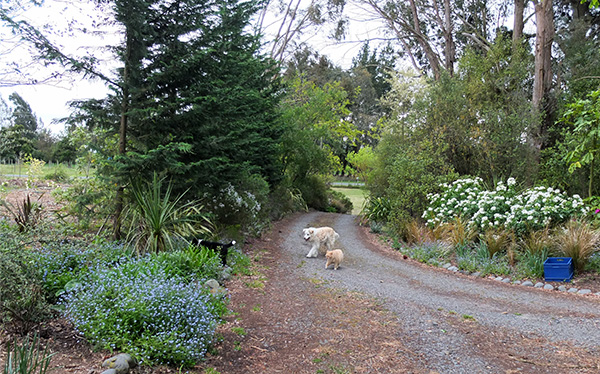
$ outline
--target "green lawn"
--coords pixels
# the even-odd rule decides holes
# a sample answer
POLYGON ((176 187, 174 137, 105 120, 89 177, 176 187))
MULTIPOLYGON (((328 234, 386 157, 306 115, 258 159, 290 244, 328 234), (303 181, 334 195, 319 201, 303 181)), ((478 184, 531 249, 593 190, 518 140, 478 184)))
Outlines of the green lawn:
POLYGON ((353 204, 353 208, 352 215, 358 215, 361 210, 366 197, 366 193, 363 189, 355 188, 346 188, 334 187, 333 190, 340 192, 347 196, 351 200, 353 204))
MULTIPOLYGON (((45 175, 53 173, 59 170, 65 173, 69 177, 75 177, 82 176, 83 172, 78 168, 74 167, 70 167, 66 165, 62 164, 51 164, 53 165, 45 164, 38 173, 36 171, 34 177, 41 178, 45 175)), ((7 177, 11 178, 26 177, 30 169, 30 166, 23 163, 18 164, 0 164, 0 177, 7 177)))

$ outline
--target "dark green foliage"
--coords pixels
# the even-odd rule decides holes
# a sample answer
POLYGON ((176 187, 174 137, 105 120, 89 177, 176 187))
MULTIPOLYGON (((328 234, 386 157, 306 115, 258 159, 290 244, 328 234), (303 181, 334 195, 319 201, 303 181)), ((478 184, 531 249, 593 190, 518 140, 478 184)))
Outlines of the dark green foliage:
POLYGON ((133 99, 130 120, 131 152, 121 159, 120 172, 124 175, 139 175, 147 178, 150 172, 165 170, 172 176, 176 193, 191 186, 193 195, 200 196, 205 192, 218 192, 226 182, 236 185, 244 176, 258 174, 270 183, 276 183, 280 177, 277 155, 278 139, 281 133, 276 122, 276 113, 278 85, 273 64, 257 53, 259 46, 256 38, 244 30, 255 10, 253 2, 241 3, 229 0, 223 2, 189 3, 159 9, 159 13, 152 13, 150 27, 159 27, 159 33, 152 35, 152 47, 147 50, 145 58, 150 62, 139 72, 143 91, 133 99))
POLYGON ((329 203, 328 200, 328 187, 322 176, 316 175, 309 175, 303 178, 298 178, 295 183, 295 187, 301 192, 303 199, 308 207, 323 211, 327 209, 329 203))
POLYGON ((327 211, 335 213, 347 213, 352 211, 353 205, 351 201, 347 196, 340 192, 331 190, 329 192, 329 205, 327 211))
POLYGON ((383 197, 377 197, 370 195, 366 202, 361 214, 367 221, 377 223, 383 223, 388 222, 392 212, 391 202, 387 199, 383 197))
POLYGON ((382 139, 378 150, 379 167, 374 180, 371 184, 376 197, 383 197, 389 201, 389 212, 388 219, 401 225, 412 218, 420 218, 428 203, 427 195, 438 191, 439 184, 452 180, 456 175, 441 154, 442 148, 424 142, 412 145, 404 144, 399 144, 388 142, 392 138, 382 139))

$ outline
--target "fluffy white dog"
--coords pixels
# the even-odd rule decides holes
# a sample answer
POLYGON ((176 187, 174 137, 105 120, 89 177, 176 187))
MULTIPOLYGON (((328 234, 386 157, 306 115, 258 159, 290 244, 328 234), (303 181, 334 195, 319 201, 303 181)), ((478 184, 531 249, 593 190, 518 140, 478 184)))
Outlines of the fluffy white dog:
POLYGON ((339 234, 334 231, 331 227, 321 227, 317 228, 313 227, 308 227, 310 228, 303 229, 303 236, 304 240, 309 242, 312 244, 311 248, 306 257, 317 257, 320 250, 323 254, 328 250, 332 249, 335 242, 339 237, 339 234), (325 251, 321 250, 321 246, 325 246, 325 251))

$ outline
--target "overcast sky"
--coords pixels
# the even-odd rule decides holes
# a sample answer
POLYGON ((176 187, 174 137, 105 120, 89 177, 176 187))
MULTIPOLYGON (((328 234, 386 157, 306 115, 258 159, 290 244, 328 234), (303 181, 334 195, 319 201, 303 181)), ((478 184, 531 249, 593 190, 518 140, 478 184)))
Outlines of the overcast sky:
MULTIPOLYGON (((102 50, 101 46, 113 44, 118 40, 119 35, 107 30, 97 30, 93 25, 101 15, 94 8, 89 1, 81 1, 77 7, 73 7, 74 1, 47 0, 42 7, 31 7, 17 15, 16 19, 23 19, 43 30, 43 26, 48 24, 57 26, 50 35, 60 33, 65 35, 52 41, 69 53, 81 56, 91 52, 100 56, 106 70, 110 72, 113 56, 102 50), (97 35, 84 34, 74 35, 66 32, 66 22, 70 22, 80 28, 86 27, 95 31, 97 35)), ((53 123, 55 119, 68 116, 69 112, 67 102, 77 99, 102 98, 109 92, 104 82, 98 80, 92 81, 75 75, 70 81, 64 81, 48 84, 32 86, 20 86, 0 87, 0 95, 6 102, 10 93, 17 92, 29 103, 33 111, 53 133, 59 134, 62 130, 62 125, 53 123)), ((377 32, 375 26, 368 26, 363 22, 358 23, 358 19, 364 19, 364 10, 357 8, 349 8, 349 15, 355 26, 350 28, 350 32, 345 42, 335 43, 321 34, 315 35, 306 39, 316 51, 327 56, 337 65, 347 69, 350 65, 352 58, 356 56, 360 48, 358 41, 374 37, 377 32)), ((20 58, 31 59, 22 50, 20 58)), ((3 56, 2 61, 8 61, 3 56)))

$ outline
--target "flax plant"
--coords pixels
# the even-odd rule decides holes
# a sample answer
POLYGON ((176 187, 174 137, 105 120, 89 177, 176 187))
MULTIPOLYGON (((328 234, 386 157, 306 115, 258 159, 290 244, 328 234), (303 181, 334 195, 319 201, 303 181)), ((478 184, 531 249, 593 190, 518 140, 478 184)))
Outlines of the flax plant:
POLYGON ((47 347, 42 352, 37 335, 34 335, 31 342, 28 336, 21 345, 17 345, 16 340, 11 344, 9 341, 7 344, 7 354, 5 358, 5 362, 3 374, 44 374, 47 372, 52 356, 47 354, 47 347))
POLYGON ((198 200, 183 202, 184 193, 172 199, 172 186, 169 182, 163 194, 163 179, 154 174, 153 180, 145 185, 137 181, 132 182, 131 194, 133 199, 133 203, 127 214, 131 222, 129 232, 127 236, 127 241, 134 246, 139 254, 147 252, 157 253, 164 250, 172 250, 177 242, 184 242, 191 237, 196 237, 202 234, 210 233, 211 222, 203 211, 203 207, 198 200))

